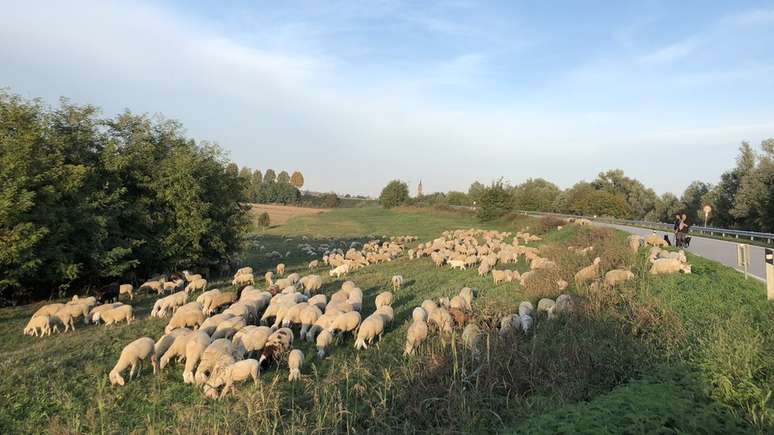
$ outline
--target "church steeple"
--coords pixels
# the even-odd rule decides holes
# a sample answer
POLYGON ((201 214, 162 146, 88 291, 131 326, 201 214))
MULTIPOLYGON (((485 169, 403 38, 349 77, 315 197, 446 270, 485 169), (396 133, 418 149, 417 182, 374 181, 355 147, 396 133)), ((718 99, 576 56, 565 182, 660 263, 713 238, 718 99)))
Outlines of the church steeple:
POLYGON ((422 197, 423 195, 423 187, 421 178, 417 187, 417 197, 422 197))

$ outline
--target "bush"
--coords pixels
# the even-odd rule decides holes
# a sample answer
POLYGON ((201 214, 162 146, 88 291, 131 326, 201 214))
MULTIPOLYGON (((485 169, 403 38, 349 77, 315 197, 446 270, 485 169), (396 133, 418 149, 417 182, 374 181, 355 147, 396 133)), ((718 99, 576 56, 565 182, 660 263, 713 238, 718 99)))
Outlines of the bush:
POLYGON ((399 206, 405 203, 409 197, 409 193, 407 184, 399 180, 392 180, 382 191, 379 198, 380 205, 387 209, 399 206))
POLYGON ((482 222, 493 220, 504 216, 513 209, 512 197, 506 189, 501 180, 493 183, 490 187, 485 188, 480 197, 477 215, 482 222))
POLYGON ((270 226, 270 217, 268 213, 266 212, 262 212, 258 217, 256 222, 259 227, 265 228, 270 226))
POLYGON ((542 234, 548 231, 556 228, 560 226, 564 226, 568 223, 564 219, 554 216, 550 215, 546 215, 541 217, 539 221, 539 229, 542 234))
POLYGON ((341 201, 338 196, 334 193, 327 193, 322 195, 321 200, 323 207, 328 208, 335 208, 339 206, 341 201))

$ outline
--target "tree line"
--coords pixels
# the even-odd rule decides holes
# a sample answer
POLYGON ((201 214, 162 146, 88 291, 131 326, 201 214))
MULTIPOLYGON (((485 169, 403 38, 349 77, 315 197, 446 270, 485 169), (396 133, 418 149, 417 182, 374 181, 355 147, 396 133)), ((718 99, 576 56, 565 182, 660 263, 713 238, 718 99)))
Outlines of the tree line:
POLYGON ((679 197, 672 193, 657 194, 638 180, 627 176, 619 169, 602 172, 592 182, 581 181, 567 189, 562 189, 555 184, 542 178, 529 179, 520 184, 511 185, 501 180, 485 185, 478 181, 472 183, 467 192, 452 191, 445 193, 431 193, 418 198, 409 198, 406 184, 395 179, 386 187, 381 196, 382 204, 388 207, 402 204, 476 206, 481 220, 494 219, 514 210, 540 211, 593 216, 604 216, 660 222, 672 222, 675 214, 685 212, 693 223, 704 224, 704 207, 708 205, 712 210, 706 223, 711 226, 734 229, 774 232, 774 139, 768 139, 761 142, 758 152, 746 141, 741 144, 735 166, 722 174, 718 183, 714 184, 702 181, 693 181, 679 197))
POLYGON ((98 286, 121 279, 142 278, 154 273, 192 268, 203 270, 222 267, 232 261, 240 248, 242 233, 247 223, 246 213, 240 205, 247 184, 220 147, 208 142, 197 143, 185 135, 181 123, 158 116, 137 115, 128 111, 112 117, 103 117, 95 106, 73 104, 64 99, 54 108, 46 106, 39 100, 31 100, 0 90, 0 303, 14 303, 21 300, 54 295, 85 286, 98 286))
POLYGON ((275 203, 288 204, 297 203, 301 196, 300 189, 304 184, 304 178, 302 173, 296 170, 291 176, 284 170, 277 175, 273 169, 267 169, 264 174, 259 170, 252 170, 246 167, 242 167, 239 171, 239 176, 243 183, 243 197, 245 202, 262 203, 275 203))

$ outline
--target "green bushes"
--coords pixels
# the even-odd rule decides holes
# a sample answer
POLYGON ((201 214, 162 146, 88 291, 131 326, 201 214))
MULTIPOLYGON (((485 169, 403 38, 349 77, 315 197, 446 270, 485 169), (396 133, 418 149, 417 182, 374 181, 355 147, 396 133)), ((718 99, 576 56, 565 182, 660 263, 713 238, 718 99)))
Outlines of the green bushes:
POLYGON ((488 187, 484 189, 480 196, 478 204, 477 217, 483 222, 491 221, 500 218, 504 216, 513 209, 513 204, 512 197, 505 187, 501 180, 494 182, 488 187))
POLYGON ((230 167, 221 149, 211 143, 198 145, 184 136, 180 123, 126 112, 110 119, 98 118, 98 109, 91 106, 77 106, 63 100, 59 108, 48 108, 38 101, 29 101, 0 91, 0 303, 13 303, 36 296, 48 296, 71 287, 112 281, 132 271, 141 276, 154 272, 191 267, 209 267, 226 260, 239 249, 240 234, 246 223, 245 213, 238 205, 244 187, 235 167, 230 167))

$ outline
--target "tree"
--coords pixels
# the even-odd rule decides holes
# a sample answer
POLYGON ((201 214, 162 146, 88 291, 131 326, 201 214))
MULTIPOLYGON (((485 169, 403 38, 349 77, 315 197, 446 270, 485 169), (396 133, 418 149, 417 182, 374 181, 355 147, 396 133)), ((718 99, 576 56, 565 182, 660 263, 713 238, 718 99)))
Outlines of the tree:
POLYGON ((468 196, 471 202, 475 205, 480 201, 481 196, 486 188, 483 184, 478 181, 474 181, 470 186, 468 192, 468 196))
POLYGON ((477 214, 478 218, 483 222, 490 221, 501 217, 513 210, 513 202, 512 197, 501 180, 492 183, 489 187, 485 188, 480 197, 477 214))
POLYGON ((673 222, 675 214, 683 210, 684 206, 674 194, 670 193, 665 193, 660 197, 658 198, 653 209, 646 215, 645 219, 649 221, 667 223, 673 222))
POLYGON ((463 206, 470 206, 472 203, 468 195, 463 192, 453 191, 449 191, 446 196, 447 200, 450 205, 463 206))
POLYGON ((534 211, 552 211, 554 201, 561 191, 558 186, 541 178, 536 179, 530 179, 513 189, 514 200, 514 208, 521 210, 534 211))
POLYGON ((322 206, 326 208, 337 208, 340 204, 340 200, 336 193, 330 192, 331 193, 326 193, 322 195, 321 202, 322 206))
POLYGON ((272 169, 267 169, 264 174, 263 181, 265 183, 274 183, 276 180, 276 174, 274 170, 272 169))
POLYGON ((634 218, 641 219, 645 217, 655 206, 657 199, 656 193, 652 189, 646 188, 640 181, 625 176, 623 170, 617 169, 598 174, 600 175, 591 183, 592 187, 598 190, 603 190, 615 195, 621 196, 626 202, 631 214, 634 218))
POLYGON ((694 181, 687 187, 682 196, 681 201, 684 205, 686 214, 692 222, 703 222, 703 215, 702 210, 706 200, 707 194, 711 191, 712 187, 710 184, 699 181, 694 181))
POLYGON ((581 210, 577 208, 580 199, 589 194, 594 190, 590 183, 583 181, 577 183, 570 188, 560 193, 554 200, 553 209, 558 212, 569 214, 582 214, 581 210))
POLYGON ((618 218, 626 218, 630 216, 631 212, 626 202, 622 196, 613 194, 603 190, 591 190, 576 199, 572 207, 577 210, 578 214, 589 216, 606 216, 618 218))
POLYGON ((277 183, 284 184, 289 184, 290 182, 290 178, 289 174, 285 171, 283 169, 277 176, 277 180, 276 178, 277 183))
POLYGON ((722 174, 720 182, 707 194, 707 202, 711 205, 713 210, 709 220, 713 226, 728 228, 749 228, 753 226, 750 223, 743 220, 738 220, 734 217, 733 212, 735 206, 736 196, 739 191, 741 184, 741 180, 752 173, 755 169, 756 161, 756 156, 748 142, 743 142, 740 146, 735 168, 722 174))
POLYGON ((380 194, 379 201, 382 206, 387 209, 405 204, 409 197, 409 192, 407 184, 399 180, 393 180, 387 184, 380 194))
POLYGON ((774 231, 774 139, 766 139, 761 144, 762 154, 757 158, 758 162, 756 167, 740 178, 740 185, 734 201, 734 207, 731 213, 736 219, 753 229, 760 231, 774 231))
POLYGON ((295 187, 299 189, 303 187, 305 181, 303 176, 301 172, 297 171, 294 171, 289 182, 295 187))
POLYGON ((255 170, 252 175, 250 186, 250 201, 254 202, 258 202, 258 193, 262 184, 263 180, 262 174, 260 170, 255 170))

